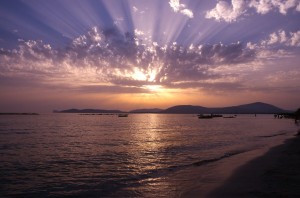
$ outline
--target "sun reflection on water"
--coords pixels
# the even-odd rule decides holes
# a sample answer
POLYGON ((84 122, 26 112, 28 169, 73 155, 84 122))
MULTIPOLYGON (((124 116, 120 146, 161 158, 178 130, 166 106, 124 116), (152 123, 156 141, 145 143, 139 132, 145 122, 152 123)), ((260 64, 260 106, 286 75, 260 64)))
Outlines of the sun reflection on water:
POLYGON ((160 168, 161 164, 156 162, 162 161, 164 157, 160 151, 166 146, 162 140, 164 135, 160 130, 162 125, 161 121, 156 114, 148 114, 142 117, 140 116, 131 116, 135 118, 133 129, 134 129, 133 134, 132 140, 136 145, 133 152, 137 155, 135 159, 139 162, 135 163, 143 166, 139 166, 139 169, 143 169, 143 171, 148 170, 152 170, 160 168))

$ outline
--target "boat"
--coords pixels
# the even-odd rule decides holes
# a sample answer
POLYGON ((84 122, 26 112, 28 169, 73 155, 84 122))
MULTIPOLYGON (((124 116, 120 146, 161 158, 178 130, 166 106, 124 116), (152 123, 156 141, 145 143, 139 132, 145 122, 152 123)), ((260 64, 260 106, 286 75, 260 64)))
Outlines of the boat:
POLYGON ((236 118, 236 115, 232 116, 223 116, 223 118, 236 118))
POLYGON ((223 115, 219 114, 212 114, 212 115, 214 118, 223 117, 223 115))
POLYGON ((212 119, 213 117, 213 115, 210 115, 200 114, 198 115, 197 115, 199 119, 212 119))
POLYGON ((118 114, 118 117, 128 117, 128 114, 118 114))

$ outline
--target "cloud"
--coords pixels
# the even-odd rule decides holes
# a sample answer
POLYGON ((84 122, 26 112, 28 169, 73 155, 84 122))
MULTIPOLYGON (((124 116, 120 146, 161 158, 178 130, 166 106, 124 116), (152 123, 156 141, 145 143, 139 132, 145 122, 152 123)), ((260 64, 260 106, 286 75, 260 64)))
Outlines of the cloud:
POLYGON ((100 43, 104 36, 101 32, 98 32, 98 28, 97 27, 93 27, 86 35, 82 35, 74 39, 72 43, 75 47, 82 47, 89 46, 93 44, 97 44, 100 43))
POLYGON ((112 93, 118 92, 118 91, 127 93, 138 92, 150 92, 144 87, 150 85, 160 85, 166 88, 182 88, 188 86, 199 86, 218 83, 227 83, 231 80, 236 78, 235 73, 239 72, 239 66, 245 64, 253 62, 256 56, 255 50, 248 48, 239 42, 226 45, 220 43, 210 45, 206 44, 187 47, 182 46, 175 43, 162 46, 155 42, 151 44, 146 44, 140 39, 129 33, 121 34, 117 29, 110 29, 102 30, 97 27, 94 27, 84 35, 80 35, 72 41, 68 47, 61 49, 55 49, 41 41, 20 41, 19 48, 11 50, 0 49, 0 76, 8 82, 12 82, 7 79, 27 83, 26 79, 34 79, 35 84, 56 87, 67 87, 78 90, 87 89, 90 91, 109 92, 110 88, 112 93), (233 68, 227 73, 221 71, 229 70, 225 68, 233 68))
POLYGON ((138 10, 138 8, 134 6, 132 8, 134 12, 137 12, 138 10))
POLYGON ((150 93, 150 91, 144 88, 140 87, 133 87, 114 85, 84 85, 74 89, 72 90, 88 93, 111 93, 115 94, 122 93, 150 93))
POLYGON ((299 2, 296 8, 296 11, 300 12, 300 2, 299 2))
POLYGON ((225 1, 219 1, 216 5, 216 7, 211 10, 207 12, 205 17, 211 19, 209 18, 213 18, 218 21, 222 21, 223 20, 227 22, 232 22, 237 20, 237 18, 241 16, 245 11, 245 2, 242 0, 232 0, 230 4, 225 1))
POLYGON ((278 10, 281 14, 286 15, 288 10, 297 6, 297 1, 295 0, 288 0, 284 1, 276 0, 253 0, 249 3, 249 7, 251 7, 255 8, 257 13, 261 14, 265 14, 271 11, 278 9, 278 10))
MULTIPOLYGON (((287 67, 287 63, 277 64, 282 60, 287 60, 298 55, 287 50, 299 47, 300 32, 287 32, 282 30, 272 33, 264 40, 256 44, 250 43, 245 44, 238 42, 225 45, 221 43, 213 44, 202 44, 187 46, 182 46, 175 43, 168 45, 161 45, 156 42, 149 44, 143 42, 142 35, 137 38, 135 34, 126 33, 122 34, 116 29, 102 29, 94 27, 84 34, 77 37, 65 48, 54 48, 50 45, 41 41, 27 40, 29 41, 20 40, 18 48, 11 50, 0 49, 0 81, 2 86, 33 87, 73 91, 87 93, 147 93, 152 93, 148 87, 159 86, 164 89, 183 89, 187 88, 204 90, 210 92, 252 90, 267 90, 262 86, 267 84, 271 78, 265 78, 264 71, 275 65, 285 65, 284 71, 287 67)), ((282 84, 271 83, 275 91, 282 84)), ((269 76, 277 70, 275 68, 273 72, 268 71, 269 76)), ((294 59, 295 64, 300 59, 294 59)), ((298 81, 293 78, 292 83, 298 81)))
POLYGON ((134 31, 135 35, 140 36, 144 35, 145 33, 143 31, 136 29, 134 31))
POLYGON ((170 0, 169 3, 169 4, 174 11, 177 12, 181 9, 184 9, 185 7, 185 5, 184 4, 180 4, 180 1, 178 0, 170 0))
POLYGON ((271 11, 272 9, 272 5, 271 1, 267 0, 261 0, 257 1, 253 0, 249 3, 249 7, 251 7, 255 8, 257 13, 261 14, 265 14, 271 11))
POLYGON ((250 11, 252 7, 258 14, 266 14, 272 11, 274 11, 278 10, 280 14, 286 15, 289 10, 294 9, 297 11, 300 11, 300 2, 299 4, 297 0, 287 0, 283 1, 279 0, 252 0, 248 1, 240 0, 232 0, 230 4, 226 1, 219 1, 214 8, 206 12, 206 13, 205 17, 209 19, 214 19, 218 21, 233 22, 238 21, 239 17, 246 16, 250 11))
POLYGON ((279 44, 291 47, 299 47, 300 45, 300 31, 287 33, 283 30, 278 30, 280 31, 274 32, 270 34, 268 39, 262 41, 261 44, 264 45, 272 45, 279 44))
POLYGON ((181 13, 189 17, 189 18, 193 18, 193 12, 191 10, 187 9, 184 9, 180 11, 181 13))
POLYGON ((180 1, 181 0, 170 0, 169 3, 170 7, 174 10, 173 11, 177 13, 178 12, 183 14, 184 15, 188 16, 189 18, 193 18, 194 16, 193 17, 193 12, 189 9, 187 9, 185 4, 181 4, 180 1))
POLYGON ((291 37, 290 40, 290 44, 291 46, 295 46, 299 47, 300 45, 300 31, 298 31, 294 33, 290 33, 291 37))

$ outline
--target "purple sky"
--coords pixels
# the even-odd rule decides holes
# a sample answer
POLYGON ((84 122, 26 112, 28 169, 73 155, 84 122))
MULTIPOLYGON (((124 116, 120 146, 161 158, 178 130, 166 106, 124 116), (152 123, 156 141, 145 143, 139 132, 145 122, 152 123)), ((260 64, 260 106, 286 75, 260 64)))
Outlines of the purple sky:
POLYGON ((198 0, 53 0, 11 0, 0 2, 0 112, 11 112, 26 111, 49 112, 54 109, 83 108, 116 109, 127 110, 139 108, 165 108, 179 104, 189 104, 213 107, 235 105, 259 101, 273 104, 283 108, 292 110, 300 108, 300 0, 234 0, 230 1, 198 0))

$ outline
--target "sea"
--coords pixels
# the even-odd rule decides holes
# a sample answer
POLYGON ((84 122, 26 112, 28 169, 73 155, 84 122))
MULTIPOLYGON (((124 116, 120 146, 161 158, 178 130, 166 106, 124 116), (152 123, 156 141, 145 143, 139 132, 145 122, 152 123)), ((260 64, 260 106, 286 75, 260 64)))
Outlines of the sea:
POLYGON ((235 118, 227 118, 199 119, 196 115, 186 114, 130 114, 126 117, 119 117, 113 114, 107 115, 95 114, 87 115, 75 114, 52 113, 36 115, 0 115, 0 197, 181 197, 184 186, 179 177, 173 178, 178 172, 183 171, 193 173, 195 168, 208 167, 214 163, 213 167, 222 165, 222 160, 270 145, 278 138, 285 139, 294 135, 298 129, 293 120, 287 119, 275 119, 273 115, 239 115, 235 118))

